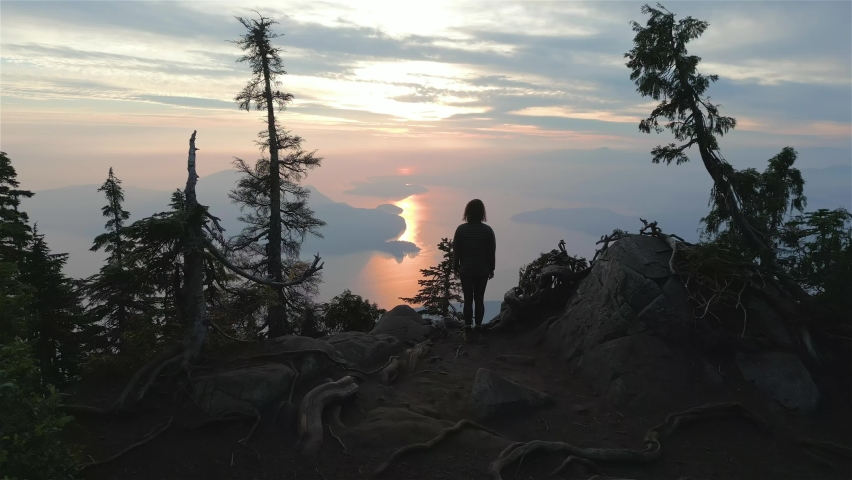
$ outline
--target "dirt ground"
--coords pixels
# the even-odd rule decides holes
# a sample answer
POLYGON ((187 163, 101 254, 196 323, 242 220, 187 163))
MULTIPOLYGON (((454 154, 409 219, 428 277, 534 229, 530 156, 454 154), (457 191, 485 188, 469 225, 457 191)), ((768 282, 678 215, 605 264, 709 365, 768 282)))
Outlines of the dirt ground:
MULTIPOLYGON (((316 463, 294 454, 296 438, 291 425, 262 423, 246 448, 238 443, 251 429, 253 419, 195 430, 189 428, 208 418, 185 394, 177 402, 162 398, 152 410, 134 417, 110 419, 77 419, 68 432, 70 442, 81 445, 85 460, 102 460, 116 454, 173 416, 173 425, 165 434, 109 463, 84 470, 84 479, 230 479, 251 480, 364 479, 401 444, 380 448, 365 448, 346 435, 346 429, 334 432, 347 443, 346 449, 326 432, 316 463)), ((348 428, 358 424, 367 412, 379 406, 429 407, 443 419, 452 422, 469 417, 466 402, 477 368, 486 368, 555 397, 556 406, 481 423, 515 441, 546 440, 567 442, 577 446, 644 449, 643 437, 648 429, 664 420, 668 412, 634 416, 615 410, 570 371, 570 367, 516 335, 490 334, 475 344, 463 344, 458 334, 434 342, 426 368, 443 373, 425 372, 398 380, 391 388, 379 385, 377 376, 361 383, 358 398, 344 403, 341 419, 348 428), (497 355, 517 354, 535 357, 535 366, 520 366, 496 360, 497 355)), ((825 456, 829 463, 791 444, 791 439, 808 437, 852 446, 852 416, 847 400, 827 398, 824 407, 815 415, 801 417, 771 407, 752 385, 741 383, 728 394, 698 393, 697 404, 738 400, 773 427, 774 433, 763 432, 741 419, 715 420, 687 425, 663 441, 663 458, 649 464, 597 464, 604 476, 638 479, 852 479, 852 463, 841 457, 825 456)), ((484 454, 476 444, 462 445, 440 444, 431 450, 404 456, 381 476, 388 479, 485 479, 494 453, 484 454)), ((595 473, 575 464, 554 478, 547 474, 563 461, 563 456, 535 454, 503 470, 503 479, 587 479, 595 473)), ((106 404, 117 395, 119 384, 112 389, 102 389, 87 401, 106 404)))

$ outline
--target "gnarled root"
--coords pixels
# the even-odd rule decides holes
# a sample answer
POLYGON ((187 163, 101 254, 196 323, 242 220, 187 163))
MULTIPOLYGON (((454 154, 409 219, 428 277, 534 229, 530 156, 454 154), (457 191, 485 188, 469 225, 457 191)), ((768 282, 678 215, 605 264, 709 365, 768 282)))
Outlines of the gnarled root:
POLYGON ((305 456, 314 457, 318 451, 323 438, 322 413, 326 406, 356 394, 359 389, 355 379, 349 375, 335 382, 330 382, 316 387, 306 394, 301 402, 298 414, 298 423, 297 430, 299 439, 297 445, 297 451, 305 456))
POLYGON ((177 343, 161 353, 141 368, 135 372, 117 400, 111 406, 100 408, 82 405, 66 405, 62 407, 64 411, 73 414, 100 416, 106 416, 130 410, 126 404, 128 399, 145 376, 149 378, 140 390, 134 395, 131 406, 141 400, 153 384, 161 371, 183 357, 185 350, 182 344, 177 343))
POLYGON ((414 444, 408 445, 394 451, 388 459, 384 462, 373 472, 373 476, 377 476, 384 472, 395 460, 404 454, 413 451, 429 449, 433 447, 445 439, 451 434, 459 431, 465 428, 471 428, 483 431, 502 438, 507 438, 502 435, 481 425, 466 419, 462 419, 453 426, 445 429, 437 436, 429 441, 424 443, 414 444))
POLYGON ((426 340, 407 350, 403 354, 401 364, 401 370, 410 373, 414 372, 417 366, 427 355, 432 344, 432 340, 426 340))
POLYGON ((394 356, 390 358, 390 362, 387 366, 382 369, 381 374, 381 381, 383 385, 390 385, 394 382, 398 375, 400 364, 398 357, 394 356))
POLYGON ((148 434, 142 437, 142 440, 126 448, 118 453, 107 459, 99 461, 95 461, 80 465, 78 469, 80 471, 96 466, 105 464, 113 461, 130 451, 151 441, 152 441, 161 435, 171 427, 174 417, 170 417, 168 421, 163 425, 162 424, 157 426, 148 434))
MULTIPOLYGON (((502 480, 501 470, 530 453, 537 451, 548 453, 565 453, 576 458, 575 462, 579 462, 588 466, 593 461, 647 463, 657 460, 662 454, 660 441, 673 433, 681 426, 692 421, 731 416, 738 416, 746 419, 765 429, 765 424, 738 403, 720 403, 700 406, 669 415, 664 422, 649 429, 645 437, 647 448, 642 451, 627 449, 593 448, 582 448, 563 442, 552 442, 536 440, 525 443, 515 443, 506 448, 488 468, 493 480, 502 480)), ((557 473, 571 461, 567 460, 552 473, 557 473)))

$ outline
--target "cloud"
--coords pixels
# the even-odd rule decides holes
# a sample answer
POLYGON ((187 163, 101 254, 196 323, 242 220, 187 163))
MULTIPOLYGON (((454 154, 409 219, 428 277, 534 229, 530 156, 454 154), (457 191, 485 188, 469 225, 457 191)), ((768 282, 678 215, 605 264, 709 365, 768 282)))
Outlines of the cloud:
MULTIPOLYGON (((621 55, 633 46, 628 20, 645 21, 637 4, 606 2, 505 2, 487 5, 475 2, 442 2, 437 5, 295 1, 284 12, 278 4, 263 0, 255 7, 276 18, 287 74, 282 85, 297 96, 284 118, 289 126, 363 134, 351 149, 378 139, 409 140, 412 149, 439 144, 443 146, 563 148, 577 142, 583 147, 630 145, 667 141, 637 134, 636 123, 654 107, 636 93, 621 55)), ((240 5, 185 2, 6 2, 2 16, 3 119, 35 123, 30 100, 75 100, 52 105, 57 118, 90 118, 93 110, 109 108, 115 123, 137 122, 140 118, 120 119, 145 113, 151 121, 195 111, 211 122, 238 122, 231 100, 251 74, 245 65, 235 63, 240 50, 225 41, 244 33, 232 15, 255 15, 240 5), (121 102, 122 107, 106 106, 105 101, 121 102)), ((689 15, 711 22, 704 36, 690 45, 690 52, 703 57, 699 70, 723 76, 709 91, 713 100, 723 104, 723 112, 741 119, 741 131, 733 135, 732 142, 763 144, 784 140, 791 133, 800 144, 847 141, 846 125, 851 123, 852 46, 849 41, 851 7, 844 3, 737 3, 689 2, 674 9, 680 18, 689 15)))

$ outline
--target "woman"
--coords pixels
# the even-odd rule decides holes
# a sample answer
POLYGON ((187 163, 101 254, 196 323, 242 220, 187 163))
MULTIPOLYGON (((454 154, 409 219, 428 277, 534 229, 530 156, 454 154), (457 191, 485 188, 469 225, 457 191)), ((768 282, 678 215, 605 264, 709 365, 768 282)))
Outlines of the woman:
POLYGON ((464 301, 465 341, 472 341, 478 338, 484 314, 484 294, 487 282, 494 276, 496 253, 496 241, 494 233, 491 227, 483 223, 487 220, 485 208, 483 202, 477 198, 467 204, 464 211, 463 219, 466 223, 459 225, 455 233, 453 241, 453 269, 459 275, 462 286, 464 301), (475 326, 471 332, 471 323, 475 317, 475 326))

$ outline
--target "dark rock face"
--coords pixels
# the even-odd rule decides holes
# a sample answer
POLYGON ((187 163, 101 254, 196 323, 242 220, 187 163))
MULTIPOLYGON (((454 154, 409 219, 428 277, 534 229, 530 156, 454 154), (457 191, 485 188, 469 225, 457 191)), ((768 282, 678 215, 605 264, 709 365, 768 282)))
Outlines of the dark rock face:
POLYGON ((737 363, 744 378, 748 381, 753 381, 757 387, 785 408, 798 412, 804 413, 814 411, 819 404, 820 395, 809 373, 797 355, 783 352, 764 352, 762 353, 741 353, 737 355, 737 363))
MULTIPOLYGON (((716 341, 708 332, 713 332, 706 319, 697 319, 687 291, 680 279, 670 274, 668 264, 671 251, 664 242, 652 236, 630 235, 615 242, 598 260, 587 278, 582 282, 561 316, 541 331, 546 346, 577 366, 577 372, 615 406, 638 411, 672 410, 682 408, 694 402, 695 381, 711 388, 724 388, 724 378, 704 367, 701 348, 716 341)), ((750 345, 764 344, 763 353, 738 356, 738 363, 743 375, 781 404, 795 410, 810 411, 816 405, 819 395, 806 369, 795 354, 776 351, 792 348, 792 340, 780 318, 768 304, 756 298, 746 300, 751 338, 756 334, 761 341, 750 345)))
POLYGON ((327 338, 326 342, 331 345, 340 356, 355 367, 364 370, 384 364, 391 356, 398 355, 403 349, 403 343, 394 336, 382 334, 371 334, 360 332, 344 332, 327 338))
POLYGON ((530 356, 520 355, 500 355, 495 358, 499 361, 503 361, 509 363, 518 365, 531 366, 535 366, 535 358, 530 356))
POLYGON ((241 368, 200 377, 196 381, 193 388, 193 397, 200 407, 213 417, 233 412, 238 412, 254 415, 267 406, 287 398, 296 373, 288 367, 280 364, 268 364, 254 367, 241 368))
POLYGON ((669 299, 678 296, 683 286, 669 278, 668 263, 670 254, 664 242, 654 237, 633 235, 622 239, 613 244, 596 263, 588 277, 582 282, 561 318, 553 322, 545 333, 545 345, 558 351, 566 360, 577 360, 579 374, 614 405, 639 410, 668 409, 688 403, 688 392, 692 391, 688 360, 670 347, 685 344, 691 323, 683 315, 683 305, 669 299))
POLYGON ((381 317, 371 332, 371 334, 383 334, 390 335, 397 338, 402 342, 411 342, 418 343, 428 338, 432 332, 431 322, 424 318, 411 307, 407 305, 398 305, 381 317))
POLYGON ((521 385, 498 375, 491 370, 480 368, 474 380, 469 401, 472 414, 476 419, 485 419, 503 415, 524 413, 530 410, 554 404, 554 399, 546 394, 521 385))

